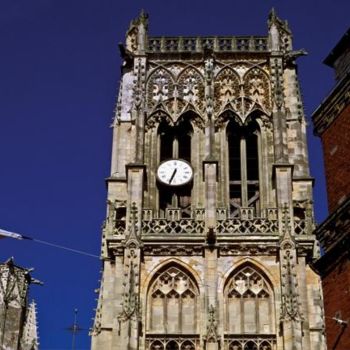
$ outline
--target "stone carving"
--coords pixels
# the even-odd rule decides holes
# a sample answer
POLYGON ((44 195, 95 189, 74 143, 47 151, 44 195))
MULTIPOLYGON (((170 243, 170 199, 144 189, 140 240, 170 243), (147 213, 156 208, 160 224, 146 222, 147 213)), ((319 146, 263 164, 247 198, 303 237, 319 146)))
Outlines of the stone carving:
POLYGON ((242 297, 250 295, 255 297, 269 297, 269 293, 270 294, 268 285, 263 276, 257 271, 253 267, 247 266, 238 272, 233 276, 231 281, 228 286, 227 295, 229 298, 236 297, 242 297))
POLYGON ((13 259, 11 258, 4 264, 0 264, 0 302, 7 306, 11 305, 12 306, 17 308, 26 306, 26 298, 29 285, 31 280, 28 271, 25 269, 20 268, 15 265, 13 259))
POLYGON ((296 269, 296 246, 294 241, 290 234, 290 228, 289 211, 286 204, 283 210, 283 236, 280 243, 280 258, 281 262, 280 266, 281 270, 281 278, 282 300, 281 313, 280 317, 281 321, 292 320, 297 321, 301 321, 303 318, 300 308, 298 289, 298 283, 296 269))
MULTIPOLYGON (((224 110, 232 110, 239 118, 239 124, 243 124, 250 113, 256 109, 258 109, 266 114, 270 114, 271 104, 271 96, 269 79, 266 74, 261 68, 255 67, 246 72, 244 76, 241 78, 237 72, 230 68, 224 67, 217 75, 215 79, 214 95, 216 100, 214 111, 218 115, 215 121, 216 127, 221 127, 223 122, 222 118, 224 110)), ((245 72, 244 68, 241 73, 245 72)))
POLYGON ((203 107, 204 95, 204 82, 202 77, 200 73, 194 68, 190 67, 181 72, 179 76, 177 84, 178 94, 178 98, 184 101, 185 105, 188 104, 192 105, 196 110, 202 111, 203 107))
POLYGON ((211 49, 215 52, 227 53, 236 52, 267 52, 267 37, 174 37, 170 38, 162 37, 150 37, 148 41, 148 51, 152 53, 196 52, 200 52, 206 49, 211 49))
POLYGON ((199 221, 191 219, 183 219, 176 221, 169 221, 166 219, 154 219, 149 221, 144 221, 142 227, 142 235, 150 235, 154 234, 159 235, 175 235, 182 234, 186 235, 203 234, 205 225, 204 221, 199 221))
POLYGON ((111 233, 117 235, 121 235, 125 234, 126 224, 126 201, 124 200, 122 201, 118 200, 112 201, 108 200, 107 202, 108 206, 108 214, 106 219, 105 228, 108 228, 109 233, 111 233))
POLYGON ((232 108, 230 109, 236 110, 236 101, 240 96, 240 80, 238 75, 231 69, 226 67, 219 72, 215 78, 214 92, 215 106, 215 111, 216 113, 223 109, 228 108, 232 108))
POLYGON ((145 41, 145 34, 147 30, 148 24, 148 15, 143 11, 141 11, 140 16, 135 19, 132 20, 129 26, 129 28, 126 34, 126 47, 128 51, 133 52, 137 51, 138 49, 146 44, 146 43, 142 41, 145 41))
POLYGON ((237 234, 241 235, 258 234, 278 234, 278 220, 271 220, 259 218, 254 218, 256 219, 248 220, 234 219, 218 220, 217 222, 216 231, 218 235, 223 234, 237 234))
POLYGON ((138 295, 139 286, 140 253, 140 248, 142 245, 137 234, 137 210, 136 205, 134 202, 130 210, 131 215, 129 229, 129 235, 123 243, 125 248, 124 257, 124 279, 123 283, 124 291, 122 297, 122 311, 118 316, 119 322, 124 322, 130 320, 132 317, 135 322, 140 316, 139 293, 138 295))
POLYGON ((255 337, 255 339, 249 338, 241 338, 234 340, 235 339, 226 340, 225 343, 225 349, 232 350, 271 350, 275 349, 276 340, 272 337, 265 338, 255 337))
POLYGON ((135 109, 135 110, 139 111, 144 101, 144 95, 145 73, 145 61, 140 58, 138 58, 134 67, 135 75, 137 78, 133 88, 133 96, 134 94, 133 105, 135 109))
POLYGON ((199 292, 195 281, 186 272, 175 266, 170 266, 162 272, 158 274, 149 291, 148 312, 150 316, 150 323, 148 327, 152 332, 168 334, 170 333, 183 334, 194 334, 197 330, 197 323, 198 317, 197 312, 199 292))
POLYGON ((159 340, 155 337, 150 337, 146 338, 146 350, 166 350, 170 349, 183 350, 197 350, 199 345, 199 339, 190 337, 181 336, 174 339, 168 337, 162 336, 159 340))
POLYGON ((26 350, 38 350, 39 346, 37 329, 36 310, 36 305, 34 301, 34 299, 30 304, 28 308, 26 313, 25 320, 21 342, 21 349, 26 350))
POLYGON ((193 245, 189 246, 176 244, 175 245, 167 244, 162 244, 162 246, 156 245, 146 245, 145 243, 143 250, 144 255, 167 256, 203 256, 203 245, 193 245))
POLYGON ((176 83, 171 73, 163 67, 161 67, 152 72, 147 83, 147 107, 150 112, 154 110, 163 110, 170 115, 175 120, 183 113, 188 110, 198 111, 202 111, 204 106, 204 81, 202 76, 195 68, 191 67, 184 69, 178 76, 176 83))
POLYGON ((153 72, 148 80, 147 85, 147 106, 149 111, 158 106, 168 99, 173 97, 174 91, 174 84, 173 79, 171 75, 168 71, 163 68, 160 68, 153 72))
POLYGON ((244 333, 261 334, 269 334, 273 333, 274 327, 274 313, 273 294, 269 283, 263 275, 253 265, 245 265, 234 273, 229 280, 225 290, 226 320, 225 330, 231 334, 240 334, 244 333), (239 316, 244 314, 244 318, 239 316))
POLYGON ((220 246, 220 255, 225 256, 251 256, 274 255, 278 252, 278 248, 276 243, 266 242, 267 243, 256 245, 258 244, 243 244, 241 243, 237 244, 233 244, 226 246, 220 246))
POLYGON ((31 277, 30 273, 33 269, 22 268, 14 264, 14 258, 10 258, 4 263, 0 264, 0 340, 2 349, 19 349, 19 344, 21 344, 20 348, 24 350, 29 349, 34 350, 38 350, 38 342, 35 303, 33 302, 28 306, 28 293, 30 284, 42 284, 41 282, 31 277))
POLYGON ((217 332, 217 328, 216 311, 213 305, 210 305, 209 307, 208 314, 207 333, 205 338, 207 343, 217 343, 219 339, 217 332))
POLYGON ((278 18, 274 9, 272 9, 269 15, 268 23, 269 25, 269 45, 272 51, 280 51, 285 52, 291 50, 292 43, 291 42, 291 32, 288 26, 287 21, 283 21, 279 18, 278 18))
POLYGON ((255 103, 256 104, 265 111, 270 112, 270 85, 269 80, 265 73, 259 68, 256 67, 251 69, 245 74, 244 79, 244 86, 243 88, 245 96, 249 96, 253 103, 252 109, 255 103))
POLYGON ((274 98, 273 100, 277 110, 281 110, 284 105, 284 98, 283 83, 283 79, 282 72, 283 72, 281 60, 275 59, 271 62, 271 68, 273 72, 271 82, 272 80, 272 86, 274 98))

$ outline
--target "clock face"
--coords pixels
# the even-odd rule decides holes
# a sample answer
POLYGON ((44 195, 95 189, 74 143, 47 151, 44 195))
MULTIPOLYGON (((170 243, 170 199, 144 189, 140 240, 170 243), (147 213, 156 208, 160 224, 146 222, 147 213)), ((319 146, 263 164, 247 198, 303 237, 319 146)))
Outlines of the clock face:
POLYGON ((178 186, 186 184, 192 180, 193 174, 193 170, 190 164, 186 161, 179 159, 172 159, 162 162, 159 166, 157 172, 157 177, 159 181, 167 185, 172 186, 178 186))

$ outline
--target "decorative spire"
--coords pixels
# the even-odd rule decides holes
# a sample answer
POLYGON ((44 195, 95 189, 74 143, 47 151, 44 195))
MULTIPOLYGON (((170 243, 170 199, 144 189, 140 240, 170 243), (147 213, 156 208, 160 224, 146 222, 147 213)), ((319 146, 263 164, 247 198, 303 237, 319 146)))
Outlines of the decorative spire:
POLYGON ((146 14, 144 10, 141 10, 140 14, 137 18, 133 19, 130 23, 129 28, 126 34, 126 47, 128 51, 133 52, 137 51, 142 52, 145 50, 147 37, 148 25, 148 14, 146 14))
POLYGON ((274 8, 272 8, 270 12, 268 17, 269 39, 269 44, 271 51, 276 52, 282 51, 283 52, 287 52, 292 50, 292 34, 289 28, 287 21, 283 21, 278 17, 274 8))
POLYGON ((23 331, 21 342, 21 349, 26 350, 38 350, 39 343, 38 338, 38 333, 36 315, 36 305, 34 300, 33 299, 27 310, 23 331))

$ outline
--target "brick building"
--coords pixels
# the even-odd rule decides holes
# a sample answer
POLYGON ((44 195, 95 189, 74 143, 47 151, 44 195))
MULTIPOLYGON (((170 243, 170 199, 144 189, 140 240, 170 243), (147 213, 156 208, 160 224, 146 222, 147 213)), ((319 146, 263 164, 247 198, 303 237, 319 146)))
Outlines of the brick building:
POLYGON ((325 307, 327 343, 329 349, 344 350, 350 349, 350 217, 350 160, 349 156, 350 142, 350 28, 344 35, 325 60, 324 63, 335 70, 336 85, 313 114, 313 119, 316 135, 320 136, 323 146, 327 185, 329 216, 317 229, 316 234, 325 253, 316 263, 316 267, 322 275, 325 307))

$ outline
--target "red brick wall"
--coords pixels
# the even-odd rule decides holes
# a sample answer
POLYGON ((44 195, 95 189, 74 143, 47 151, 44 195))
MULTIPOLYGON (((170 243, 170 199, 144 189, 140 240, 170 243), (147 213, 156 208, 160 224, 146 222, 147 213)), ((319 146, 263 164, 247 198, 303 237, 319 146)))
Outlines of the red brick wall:
POLYGON ((330 126, 325 131, 321 136, 323 147, 327 183, 328 203, 329 212, 332 213, 344 199, 348 198, 350 194, 350 104, 342 112, 330 126))
POLYGON ((350 350, 350 262, 348 258, 344 258, 323 280, 323 288, 325 308, 326 331, 328 350, 350 350), (336 323, 336 321, 332 319, 339 311, 341 312, 340 319, 348 321, 348 325, 345 327, 336 323))

